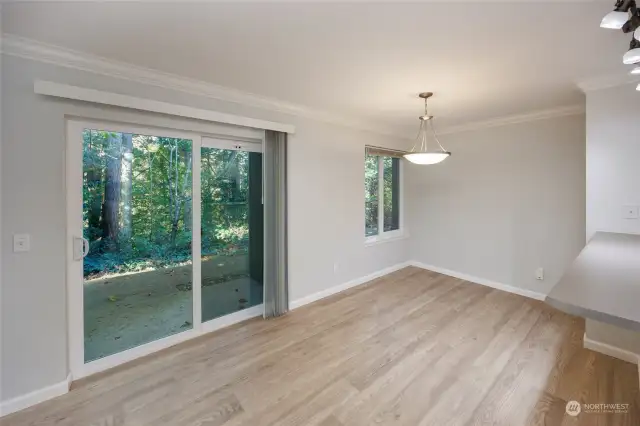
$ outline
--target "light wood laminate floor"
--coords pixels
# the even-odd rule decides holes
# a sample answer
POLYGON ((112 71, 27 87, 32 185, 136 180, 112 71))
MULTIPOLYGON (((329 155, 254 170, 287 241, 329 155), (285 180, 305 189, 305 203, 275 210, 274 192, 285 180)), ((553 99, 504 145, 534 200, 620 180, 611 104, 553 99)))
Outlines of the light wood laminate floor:
POLYGON ((0 420, 3 426, 47 425, 70 426, 188 426, 250 426, 273 425, 291 426, 424 425, 640 425, 637 366, 582 348, 584 321, 547 307, 543 303, 420 269, 409 267, 370 283, 304 307, 276 320, 251 320, 74 384, 71 393, 0 420), (586 403, 629 403, 628 414, 596 414, 583 412, 575 418, 565 414, 565 404, 572 399, 586 403))

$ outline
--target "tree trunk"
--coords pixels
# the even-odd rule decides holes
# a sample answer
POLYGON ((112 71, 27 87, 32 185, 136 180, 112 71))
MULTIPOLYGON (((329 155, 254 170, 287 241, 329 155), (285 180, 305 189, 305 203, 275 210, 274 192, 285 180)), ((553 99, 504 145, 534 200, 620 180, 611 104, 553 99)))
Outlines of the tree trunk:
POLYGON ((132 134, 122 134, 122 148, 121 171, 120 175, 121 183, 121 197, 120 201, 122 205, 122 221, 119 240, 122 249, 131 249, 132 225, 132 203, 133 153, 132 134))
POLYGON ((87 219, 90 232, 89 238, 93 241, 100 237, 102 197, 102 193, 101 189, 102 177, 101 171, 97 166, 92 166, 87 172, 87 186, 89 194, 87 219))
POLYGON ((117 249, 118 235, 118 215, 120 195, 120 179, 122 134, 118 133, 109 133, 107 141, 107 145, 105 148, 106 160, 105 189, 104 200, 102 208, 102 222, 103 240, 102 245, 104 250, 111 251, 117 249))
POLYGON ((211 183, 215 176, 213 172, 214 166, 212 165, 211 154, 212 149, 207 149, 206 154, 206 161, 207 179, 209 183, 207 187, 207 192, 205 196, 203 196, 202 203, 203 218, 202 221, 202 229, 209 234, 213 229, 213 217, 214 189, 211 183))
POLYGON ((180 180, 179 177, 179 150, 176 146, 174 163, 175 165, 175 194, 173 198, 175 204, 172 221, 171 244, 175 245, 179 224, 185 203, 191 202, 191 197, 186 195, 187 189, 191 182, 192 157, 190 149, 183 152, 184 155, 185 171, 180 180))
POLYGON ((183 219, 184 227, 186 232, 190 233, 192 229, 192 198, 190 197, 185 201, 183 219))
MULTIPOLYGON (((149 176, 148 181, 149 185, 148 190, 148 197, 153 198, 154 194, 153 169, 153 165, 155 157, 155 149, 152 156, 152 149, 148 138, 147 140, 146 148, 147 152, 147 158, 149 170, 149 176)), ((148 211, 149 227, 149 235, 148 237, 149 241, 153 241, 155 236, 155 226, 154 222, 155 212, 153 203, 151 203, 148 211)))
POLYGON ((184 155, 186 167, 186 172, 183 181, 182 189, 183 203, 183 219, 184 227, 185 231, 190 233, 192 229, 192 190, 188 191, 189 195, 186 194, 188 188, 192 186, 191 172, 192 166, 192 155, 190 147, 189 147, 184 151, 184 155))
POLYGON ((239 166, 239 160, 238 151, 233 151, 228 165, 229 177, 232 183, 232 191, 231 196, 229 201, 236 202, 240 200, 240 182, 241 180, 239 166))
POLYGON ((92 138, 93 134, 89 133, 89 144, 88 149, 89 153, 87 163, 85 163, 87 170, 86 182, 88 193, 87 207, 88 237, 90 241, 94 241, 100 238, 101 234, 101 213, 103 192, 102 189, 102 168, 98 159, 99 153, 103 146, 96 147, 92 138))

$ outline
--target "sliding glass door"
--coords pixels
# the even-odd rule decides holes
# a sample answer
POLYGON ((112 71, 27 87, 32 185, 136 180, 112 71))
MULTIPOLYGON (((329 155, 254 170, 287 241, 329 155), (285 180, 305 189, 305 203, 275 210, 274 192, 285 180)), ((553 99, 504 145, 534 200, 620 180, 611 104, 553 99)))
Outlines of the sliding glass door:
POLYGON ((68 127, 67 177, 68 204, 68 291, 70 364, 75 378, 81 377, 119 364, 248 316, 261 313, 263 261, 262 144, 213 139, 190 133, 88 122, 70 121, 68 127))
POLYGON ((263 272, 263 221, 262 198, 262 156, 260 144, 242 143, 215 139, 203 138, 201 153, 201 229, 202 323, 210 320, 262 304, 263 298, 262 276, 263 272))
POLYGON ((146 134, 124 133, 103 128, 86 128, 82 130, 83 148, 83 235, 87 249, 83 262, 84 342, 84 358, 86 363, 192 328, 192 272, 193 266, 191 249, 192 235, 192 140, 146 134))

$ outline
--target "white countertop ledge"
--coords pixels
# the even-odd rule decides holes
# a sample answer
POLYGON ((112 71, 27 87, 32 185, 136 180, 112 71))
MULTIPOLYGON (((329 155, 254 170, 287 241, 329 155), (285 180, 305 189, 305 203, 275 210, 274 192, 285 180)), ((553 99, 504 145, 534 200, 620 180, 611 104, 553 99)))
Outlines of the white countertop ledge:
POLYGON ((604 232, 597 232, 588 243, 564 275, 547 296, 545 300, 550 305, 567 313, 633 330, 640 331, 640 235, 604 232))

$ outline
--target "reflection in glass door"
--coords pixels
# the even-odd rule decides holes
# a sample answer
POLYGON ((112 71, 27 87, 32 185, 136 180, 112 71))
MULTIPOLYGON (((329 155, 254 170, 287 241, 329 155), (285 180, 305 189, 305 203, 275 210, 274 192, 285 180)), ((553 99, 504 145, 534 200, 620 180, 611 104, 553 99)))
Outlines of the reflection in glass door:
POLYGON ((202 323, 206 321, 262 304, 263 300, 263 217, 262 194, 262 160, 261 145, 204 138, 201 152, 201 271, 202 323))
POLYGON ((82 206, 83 236, 88 245, 83 263, 84 281, 83 289, 84 315, 84 359, 85 363, 193 328, 192 273, 192 140, 85 128, 83 132, 83 173, 82 206))

